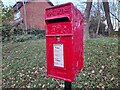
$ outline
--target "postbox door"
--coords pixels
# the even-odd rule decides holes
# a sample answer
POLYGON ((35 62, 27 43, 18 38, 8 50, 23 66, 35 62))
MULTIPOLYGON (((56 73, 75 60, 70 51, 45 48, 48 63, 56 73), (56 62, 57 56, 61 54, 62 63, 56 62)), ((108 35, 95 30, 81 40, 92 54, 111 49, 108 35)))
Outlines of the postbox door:
POLYGON ((47 37, 46 38, 47 55, 47 74, 50 76, 60 79, 69 79, 70 82, 70 78, 72 81, 74 76, 73 72, 74 72, 72 68, 71 68, 73 65, 73 51, 72 40, 72 36, 60 36, 60 41, 57 41, 57 37, 59 36, 49 36, 47 37), (58 62, 57 60, 58 58, 58 62))

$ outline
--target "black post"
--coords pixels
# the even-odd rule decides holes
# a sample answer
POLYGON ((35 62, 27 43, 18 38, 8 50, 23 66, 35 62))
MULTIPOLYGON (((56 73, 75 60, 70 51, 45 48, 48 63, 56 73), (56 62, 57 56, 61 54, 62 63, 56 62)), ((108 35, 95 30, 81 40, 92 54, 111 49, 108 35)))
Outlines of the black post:
POLYGON ((65 88, 63 89, 67 90, 71 90, 71 82, 69 82, 65 81, 65 88))

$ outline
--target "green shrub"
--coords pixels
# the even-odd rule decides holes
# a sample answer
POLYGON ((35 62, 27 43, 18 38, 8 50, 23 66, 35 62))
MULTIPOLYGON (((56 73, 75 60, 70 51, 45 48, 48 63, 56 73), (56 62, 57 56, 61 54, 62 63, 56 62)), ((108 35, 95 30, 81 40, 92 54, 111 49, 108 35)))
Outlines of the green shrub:
POLYGON ((15 42, 23 42, 27 40, 32 40, 36 37, 33 35, 19 35, 21 36, 17 36, 12 40, 15 42))
POLYGON ((10 34, 11 26, 9 25, 2 25, 2 39, 4 42, 4 38, 6 40, 9 40, 9 37, 12 35, 10 34), (8 39, 6 39, 6 38, 7 38, 8 39))
POLYGON ((33 29, 29 29, 28 32, 28 34, 39 35, 39 34, 43 34, 45 37, 45 30, 39 30, 33 29))
POLYGON ((9 41, 18 42, 23 42, 27 40, 33 40, 40 39, 44 39, 45 37, 45 30, 40 30, 30 29, 26 31, 29 33, 22 35, 23 30, 22 32, 22 29, 17 29, 15 28, 12 33, 11 35, 11 26, 7 25, 6 26, 2 26, 2 36, 3 34, 2 39, 3 42, 9 41))
POLYGON ((37 34, 37 39, 44 39, 45 37, 46 36, 42 33, 38 35, 37 34))

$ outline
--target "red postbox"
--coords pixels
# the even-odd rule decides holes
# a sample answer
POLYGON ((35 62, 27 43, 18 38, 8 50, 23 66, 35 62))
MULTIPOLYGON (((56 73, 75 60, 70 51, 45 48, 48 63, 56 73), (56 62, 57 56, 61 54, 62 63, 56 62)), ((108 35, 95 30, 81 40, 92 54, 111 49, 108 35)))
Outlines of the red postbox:
POLYGON ((75 77, 78 73, 83 67, 83 59, 84 55, 83 46, 83 16, 80 11, 76 8, 74 6, 72 3, 68 3, 60 5, 51 7, 52 8, 47 8, 45 11, 46 32, 46 49, 47 67, 47 75, 57 79, 64 80, 69 82, 73 82, 75 77))

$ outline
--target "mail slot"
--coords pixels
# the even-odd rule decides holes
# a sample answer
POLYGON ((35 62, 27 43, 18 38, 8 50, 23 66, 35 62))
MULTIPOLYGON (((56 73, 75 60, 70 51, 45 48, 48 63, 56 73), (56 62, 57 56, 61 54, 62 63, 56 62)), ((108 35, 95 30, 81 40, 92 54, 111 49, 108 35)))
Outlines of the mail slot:
POLYGON ((67 3, 61 5, 50 7, 52 8, 48 8, 45 10, 45 14, 46 32, 46 50, 47 68, 47 74, 48 76, 62 80, 68 81, 69 82, 73 82, 75 78, 75 77, 80 71, 83 67, 83 58, 84 54, 83 47, 83 16, 80 11, 76 8, 74 6, 72 3, 67 3))

